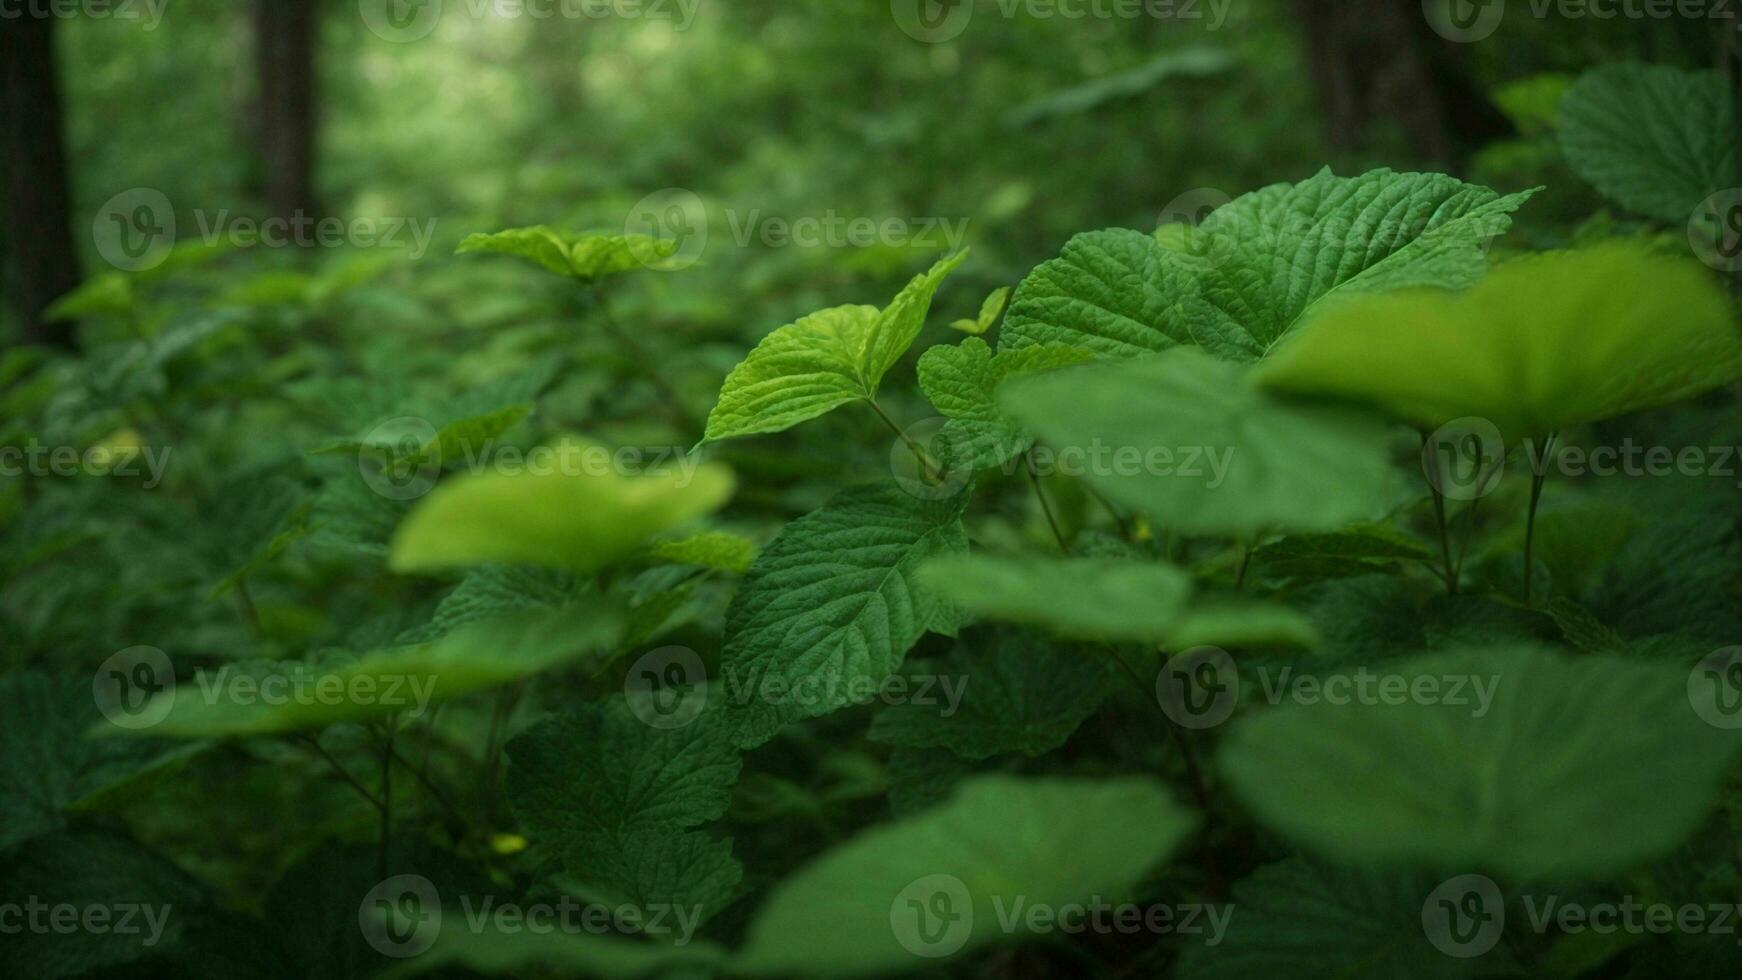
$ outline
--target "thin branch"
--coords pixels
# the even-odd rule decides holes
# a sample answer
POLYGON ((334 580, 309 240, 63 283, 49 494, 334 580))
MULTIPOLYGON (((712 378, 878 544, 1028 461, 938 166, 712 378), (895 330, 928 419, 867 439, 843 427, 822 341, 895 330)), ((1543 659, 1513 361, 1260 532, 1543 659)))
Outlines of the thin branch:
POLYGON ((1068 557, 1072 552, 1062 532, 1040 481, 1039 473, 1031 452, 1024 451, 1025 467, 1030 481, 1052 533, 1062 553, 1068 557))

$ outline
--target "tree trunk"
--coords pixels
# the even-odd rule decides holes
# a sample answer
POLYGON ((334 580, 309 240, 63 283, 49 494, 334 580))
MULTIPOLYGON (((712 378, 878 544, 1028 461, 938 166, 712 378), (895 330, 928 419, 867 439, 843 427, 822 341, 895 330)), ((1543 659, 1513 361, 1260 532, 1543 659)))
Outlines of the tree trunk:
POLYGON ((0 17, 0 160, 5 168, 7 222, 12 266, 12 300, 25 341, 72 348, 73 324, 45 322, 43 315, 49 304, 80 284, 80 272, 71 229, 71 215, 52 18, 23 13, 20 17, 0 17))
POLYGON ((317 0, 256 0, 255 11, 256 64, 259 90, 259 144, 267 206, 274 217, 318 217, 313 175, 316 149, 314 107, 315 97, 314 47, 317 16, 317 0))
POLYGON ((1436 35, 1417 4, 1383 0, 1296 0, 1296 11, 1303 28, 1308 72, 1317 88, 1330 147, 1343 153, 1366 147, 1374 121, 1392 119, 1405 134, 1416 155, 1452 169, 1487 141, 1511 135, 1511 126, 1470 77, 1459 46, 1436 35))

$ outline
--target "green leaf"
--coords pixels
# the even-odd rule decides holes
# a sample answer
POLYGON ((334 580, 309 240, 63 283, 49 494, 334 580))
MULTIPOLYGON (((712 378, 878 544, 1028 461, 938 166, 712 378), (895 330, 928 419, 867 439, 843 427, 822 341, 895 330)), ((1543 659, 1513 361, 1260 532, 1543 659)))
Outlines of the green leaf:
POLYGON ((921 583, 978 618, 1038 626, 1061 636, 1082 640, 1163 642, 1182 614, 1193 584, 1190 574, 1165 564, 1112 558, 1048 558, 1009 556, 964 555, 930 560, 920 572, 921 583))
POLYGON ((708 418, 703 442, 781 431, 848 403, 870 397, 871 386, 861 373, 866 351, 880 318, 874 306, 839 306, 813 313, 768 335, 726 378, 715 406, 708 418))
POLYGON ((752 566, 727 612, 722 661, 726 691, 738 710, 741 745, 752 746, 766 741, 786 722, 822 715, 854 702, 860 688, 877 685, 899 668, 906 653, 924 632, 952 613, 942 601, 914 580, 919 567, 931 557, 966 552, 967 540, 960 520, 967 496, 941 501, 918 500, 891 482, 849 489, 833 497, 823 508, 788 524, 752 566), (777 698, 765 697, 772 683, 784 692, 777 698))
POLYGON ((1194 251, 1213 268, 1186 302, 1192 338, 1215 355, 1239 360, 1260 360, 1301 323, 1315 303, 1336 292, 1370 292, 1410 286, 1466 287, 1486 272, 1485 242, 1510 228, 1511 215, 1533 192, 1500 197, 1494 191, 1443 175, 1374 170, 1356 178, 1335 178, 1328 169, 1299 184, 1277 184, 1243 196, 1212 213, 1200 227, 1194 251))
POLYGON ((430 948, 382 976, 392 978, 419 976, 458 964, 485 975, 521 975, 539 966, 587 977, 619 980, 704 972, 723 967, 728 958, 725 949, 708 942, 693 942, 681 947, 625 938, 614 935, 556 931, 538 933, 520 928, 505 932, 489 926, 482 930, 444 928, 430 948))
POLYGON ((1000 335, 1000 350, 1052 344, 1083 348, 1102 355, 1128 357, 1192 342, 1182 303, 1197 285, 1191 260, 1162 246, 1152 236, 1124 228, 1080 234, 1069 240, 1060 256, 1035 268, 1019 286, 1000 335))
POLYGON ((949 465, 971 464, 975 469, 996 468, 1028 448, 1033 438, 999 409, 994 398, 997 388, 1009 378, 1051 370, 1092 360, 1093 352, 1052 343, 996 353, 982 339, 969 337, 957 345, 941 345, 930 348, 920 359, 918 369, 921 388, 937 410, 951 420, 938 435, 949 465))
POLYGON ((1166 52, 1149 62, 1132 69, 1107 75, 1054 92, 1013 110, 1006 119, 1011 127, 1022 127, 1044 120, 1083 113, 1109 102, 1139 96, 1175 79, 1208 78, 1228 72, 1239 64, 1236 55, 1226 48, 1207 45, 1193 45, 1166 52))
POLYGON ((1636 245, 1618 242, 1588 249, 1523 258, 1502 266, 1475 288, 1461 294, 1426 290, 1354 298, 1333 305, 1256 372, 1258 382, 1275 389, 1361 400, 1429 428, 1470 416, 1491 421, 1509 442, 1680 400, 1742 376, 1742 344, 1725 297, 1706 272, 1689 261, 1657 256, 1636 245))
POLYGON ((1175 973, 1179 980, 1242 980, 1266 976, 1335 977, 1344 980, 1446 980, 1489 975, 1502 954, 1456 958, 1434 947, 1423 927, 1423 906, 1437 883, 1425 876, 1378 874, 1323 865, 1296 857, 1260 868, 1234 884, 1228 932, 1213 944, 1203 941, 1186 944, 1175 973))
POLYGON ((1373 171, 1356 178, 1337 178, 1327 170, 1299 184, 1277 184, 1241 197, 1219 209, 1170 248, 1155 237, 1124 229, 1077 235, 1058 258, 1037 267, 1019 287, 999 346, 1017 348, 1042 343, 1064 343, 1123 358, 1194 342, 1222 358, 1258 360, 1295 327, 1315 303, 1334 292, 1382 290, 1411 285, 1468 286, 1486 271, 1485 242, 1510 227, 1510 216, 1531 194, 1505 196, 1443 175, 1373 171))
POLYGON ((658 560, 678 564, 698 565, 710 569, 741 574, 749 569, 756 555, 755 543, 740 535, 719 531, 702 531, 684 537, 657 541, 650 548, 651 555, 658 560))
POLYGON ((7 928, 0 930, 0 957, 9 975, 47 980, 92 975, 168 952, 178 946, 188 925, 209 905, 199 884, 166 859, 127 839, 96 832, 68 832, 48 836, 9 853, 0 871, 0 893, 12 907, 7 928), (104 928, 80 928, 94 909, 103 909, 104 928), (76 909, 77 916, 70 925, 57 908, 76 909), (129 929, 120 928, 125 915, 129 929))
MULTIPOLYGON (((394 536, 390 565, 397 572, 416 572, 491 563, 539 565, 581 573, 595 571, 629 556, 651 536, 714 511, 730 497, 734 482, 729 470, 717 464, 702 464, 693 470, 630 477, 561 463, 540 470, 465 476, 439 486, 408 515, 394 536)), ((567 460, 588 452, 588 444, 568 441, 556 449, 557 458, 567 460)))
POLYGON ((654 267, 675 253, 675 242, 643 235, 580 234, 553 230, 545 226, 533 226, 489 234, 477 233, 470 235, 456 248, 456 254, 477 252, 511 255, 535 262, 552 272, 588 283, 620 273, 654 267))
MULTIPOLYGON (((187 757, 187 751, 161 742, 96 740, 85 738, 86 731, 100 721, 91 674, 54 675, 33 671, 21 671, 0 677, 0 715, 7 720, 0 727, 0 851, 65 826, 65 812, 179 766, 187 757)), ((97 683, 107 683, 109 678, 98 676, 97 683)))
POLYGON ((883 311, 867 306, 839 306, 808 315, 769 334, 727 377, 708 420, 703 442, 782 431, 854 400, 872 400, 885 373, 910 347, 918 335, 935 294, 944 279, 966 259, 966 250, 938 262, 927 272, 913 279, 883 311))
MULTIPOLYGON (((235 738, 285 733, 347 722, 358 723, 392 714, 421 715, 433 704, 502 685, 610 649, 624 628, 620 610, 595 598, 566 607, 478 621, 458 628, 433 643, 403 646, 371 653, 348 663, 244 662, 201 673, 194 682, 156 695, 144 711, 163 711, 162 720, 136 733, 171 738, 235 738)), ((135 734, 103 722, 92 729, 93 734, 135 734)))
POLYGON ((1376 696, 1281 707, 1245 718, 1229 733, 1218 759, 1228 786, 1258 820, 1315 852, 1362 864, 1493 872, 1525 880, 1614 874, 1669 851, 1701 822, 1737 753, 1742 735, 1705 723, 1691 704, 1688 667, 1587 654, 1576 659, 1534 647, 1503 647, 1424 657, 1398 666, 1397 673, 1411 686, 1438 683, 1438 695, 1376 696))
POLYGON ((1052 906, 1095 898, 1120 901, 1149 868, 1166 857, 1192 829, 1194 819, 1153 780, 1138 777, 1093 781, 988 777, 968 781, 948 802, 916 816, 869 830, 828 852, 780 883, 759 910, 733 968, 742 974, 850 977, 918 970, 954 954, 1015 937, 1019 924, 1005 932, 998 916, 1017 904, 1052 906), (928 921, 920 913, 943 913, 928 921))
POLYGON ((470 570, 455 589, 442 599, 430 623, 411 632, 410 642, 426 642, 443 636, 462 626, 478 621, 504 617, 563 605, 577 594, 574 578, 566 573, 530 566, 509 566, 487 565, 470 570))
MULTIPOLYGON (((539 724, 508 743, 507 796, 534 841, 554 849, 571 875, 615 902, 630 901, 644 908, 661 905, 694 908, 705 918, 731 900, 742 872, 729 842, 691 829, 724 815, 741 766, 739 752, 720 729, 717 709, 675 724, 683 716, 650 714, 651 703, 614 697, 602 703, 580 704, 539 724)), ((684 697, 706 697, 697 691, 684 697)))
POLYGON ((1388 430, 1379 420, 1340 407, 1295 403, 1265 394, 1250 385, 1244 369, 1188 347, 1141 360, 1080 367, 1012 381, 1000 391, 1000 405, 1027 426, 1063 461, 1075 460, 1086 479, 1116 501, 1150 514, 1166 528, 1193 534, 1254 535, 1272 528, 1325 532, 1384 512, 1395 485, 1387 454, 1388 430))
POLYGON ((923 700, 917 696, 885 707, 874 719, 869 736, 874 741, 906 748, 941 748, 975 761, 1011 751, 1037 757, 1061 746, 1084 720, 1097 710, 1107 694, 1111 660, 1106 654, 1049 643, 1031 634, 1011 629, 979 630, 965 635, 950 659, 910 665, 914 673, 939 677, 938 685, 956 684, 961 703, 948 704, 948 691, 932 687, 923 700))
POLYGON ((1664 66, 1615 63, 1584 73, 1560 103, 1559 137, 1563 153, 1572 169, 1606 196, 1639 214, 1685 224, 1708 195, 1737 183, 1737 126, 1734 102, 1725 78, 1717 71, 1690 71, 1664 66))
POLYGON ((986 333, 994 326, 1005 309, 1012 291, 1010 287, 999 287, 987 296, 976 319, 959 319, 950 324, 951 328, 978 337, 986 333))
POLYGON ((1288 648, 1317 648, 1323 642, 1320 633, 1309 618, 1292 608, 1274 603, 1243 599, 1212 597, 1192 601, 1168 633, 1167 646, 1175 650, 1185 650, 1200 646, 1217 646, 1231 649, 1253 647, 1288 648))

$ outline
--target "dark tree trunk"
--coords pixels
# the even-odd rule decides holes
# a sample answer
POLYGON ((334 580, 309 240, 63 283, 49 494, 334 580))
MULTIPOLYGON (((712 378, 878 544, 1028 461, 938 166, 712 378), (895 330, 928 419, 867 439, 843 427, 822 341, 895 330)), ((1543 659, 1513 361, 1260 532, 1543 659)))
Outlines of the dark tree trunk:
POLYGON ((316 0, 255 0, 256 67, 259 90, 259 146, 268 210, 275 216, 290 218, 302 215, 312 218, 318 214, 313 175, 316 149, 314 107, 315 103, 314 49, 318 6, 316 0))
POLYGON ((5 166, 5 194, 12 277, 12 301, 26 341, 73 347, 73 326, 69 323, 46 323, 42 314, 53 301, 79 285, 80 272, 71 229, 70 202, 52 18, 25 15, 0 19, 0 162, 5 166))
POLYGON ((1356 151, 1368 145, 1373 122, 1389 118, 1400 127, 1418 156, 1453 169, 1484 143, 1511 135, 1512 127, 1473 80, 1464 63, 1462 47, 1435 34, 1417 4, 1383 0, 1296 0, 1296 10, 1304 31, 1308 72, 1317 88, 1330 146, 1338 151, 1356 151))

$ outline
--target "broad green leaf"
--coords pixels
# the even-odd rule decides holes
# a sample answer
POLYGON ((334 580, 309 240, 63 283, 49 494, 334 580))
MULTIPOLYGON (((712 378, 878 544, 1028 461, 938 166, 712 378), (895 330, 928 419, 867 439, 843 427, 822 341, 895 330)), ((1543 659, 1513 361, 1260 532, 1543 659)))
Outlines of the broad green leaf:
POLYGON ((1200 646, 1216 646, 1226 648, 1317 648, 1323 642, 1320 633, 1308 617, 1290 607, 1271 602, 1225 597, 1207 597, 1192 600, 1167 635, 1167 646, 1174 650, 1185 650, 1200 646))
MULTIPOLYGON (((534 564, 585 574, 628 557, 651 536, 709 513, 725 503, 735 483, 728 469, 717 464, 702 464, 691 470, 632 477, 561 462, 539 470, 464 476, 436 488, 406 518, 394 536, 390 565, 397 572, 417 572, 485 564, 534 564)), ((558 459, 573 459, 589 450, 586 443, 567 442, 556 448, 558 459)))
POLYGON ((700 941, 678 946, 581 931, 536 933, 522 928, 507 932, 489 925, 482 930, 443 928, 431 948, 382 975, 388 978, 419 976, 458 965, 485 975, 521 975, 541 966, 574 975, 607 980, 633 980, 644 977, 699 974, 723 967, 729 957, 723 947, 700 941))
POLYGON ((1094 651, 1052 643, 1034 635, 1007 628, 966 633, 949 659, 909 664, 915 674, 934 679, 922 691, 909 684, 914 696, 882 709, 874 719, 869 736, 874 741, 906 748, 938 748, 975 761, 1011 751, 1036 757, 1062 746, 1083 720, 1096 711, 1109 691, 1110 656, 1094 651), (949 703, 951 689, 960 696, 959 704, 949 703))
MULTIPOLYGON (((104 833, 83 831, 54 834, 9 852, 0 869, 0 894, 10 906, 7 927, 0 930, 0 957, 8 975, 48 980, 95 975, 172 951, 183 940, 186 929, 210 904, 201 886, 169 860, 127 839, 104 833), (91 909, 103 909, 103 928, 80 928, 91 909), (59 908, 74 909, 76 916, 69 922, 59 908), (124 915, 130 929, 120 929, 124 915)), ((117 975, 152 975, 141 968, 136 974, 123 971, 117 975)))
POLYGON ((1387 525, 1359 524, 1324 534, 1291 535, 1265 545, 1253 552, 1253 558, 1267 576, 1307 581, 1381 572, 1400 561, 1433 561, 1435 553, 1427 543, 1387 525))
POLYGON ((874 398, 884 374, 910 347, 918 335, 935 294, 944 279, 967 257, 966 250, 943 260, 912 280, 884 310, 862 305, 836 307, 813 313, 768 335, 727 377, 708 420, 703 442, 785 430, 849 402, 874 398))
POLYGON ((1500 86, 1491 93, 1494 102, 1515 126, 1523 137, 1533 137, 1552 131, 1556 125, 1561 101, 1576 81, 1571 75, 1555 72, 1548 72, 1528 76, 1500 86))
POLYGON ((1423 906, 1439 883, 1430 876, 1380 874, 1328 866, 1297 857, 1262 867, 1234 884, 1227 934, 1186 941, 1175 973, 1179 980, 1247 980, 1254 977, 1334 977, 1343 980, 1449 980, 1490 975, 1502 951, 1485 956, 1455 957, 1434 946, 1423 926, 1423 906))
POLYGON ((1481 278, 1487 267, 1485 243, 1509 229, 1512 214, 1533 192, 1501 197, 1491 190, 1443 175, 1376 170, 1354 178, 1335 178, 1328 169, 1299 184, 1278 184, 1243 196, 1212 213, 1198 230, 1199 256, 1213 267, 1186 302, 1191 334, 1199 344, 1219 356, 1240 360, 1260 360, 1301 323, 1314 305, 1334 292, 1370 292, 1410 286, 1466 287, 1481 278))
POLYGON ((487 234, 479 233, 468 236, 457 248, 456 253, 493 253, 510 255, 530 260, 557 274, 589 282, 621 273, 655 266, 676 252, 675 242, 643 235, 580 234, 553 230, 543 225, 487 234))
POLYGON ((1010 287, 999 287, 989 294, 984 301, 976 319, 960 319, 952 322, 950 326, 954 329, 977 337, 988 332, 996 323, 1005 310, 1012 291, 1010 287))
POLYGON ((573 577, 563 572, 531 566, 486 565, 470 570, 456 587, 442 599, 430 623, 409 633, 409 642, 428 642, 469 623, 561 606, 577 595, 577 587, 573 577))
POLYGON ((1193 584, 1190 574, 1165 564, 1113 558, 1044 558, 1007 556, 961 555, 929 561, 921 571, 920 582, 977 618, 1039 626, 1060 636, 1083 640, 1163 642, 1182 614, 1193 584))
MULTIPOLYGON (((68 809, 79 809, 93 799, 180 766, 188 752, 162 742, 95 740, 86 738, 87 729, 100 721, 91 673, 58 675, 22 670, 0 678, 0 715, 6 719, 0 730, 0 850, 64 827, 68 809)), ((108 677, 96 677, 96 684, 108 684, 108 677)))
POLYGON ((958 344, 932 346, 920 359, 918 370, 921 388, 937 410, 951 420, 937 436, 947 465, 971 465, 977 470, 999 466, 1028 448, 1033 439, 996 406, 996 389, 1009 378, 1055 369, 1092 360, 1093 352, 1052 343, 996 353, 982 340, 971 337, 958 344))
POLYGON ((1502 647, 1421 657, 1396 668, 1409 693, 1363 697, 1270 709, 1242 720, 1228 735, 1218 760, 1230 790, 1258 820, 1314 852, 1360 864, 1496 873, 1526 880, 1610 875, 1660 855, 1682 842, 1703 818, 1742 744, 1742 734, 1706 723, 1691 703, 1688 667, 1595 655, 1572 657, 1534 647, 1502 647))
POLYGON ((657 541, 650 548, 651 555, 658 560, 672 563, 697 565, 711 569, 741 574, 749 569, 756 555, 756 547, 753 541, 739 535, 720 531, 702 531, 684 537, 657 541))
POLYGON ((740 743, 749 747, 766 741, 786 722, 827 714, 864 696, 900 667, 906 653, 924 632, 954 615, 944 602, 915 580, 919 566, 933 557, 966 552, 967 540, 961 521, 966 495, 943 501, 918 500, 892 482, 853 488, 836 495, 823 508, 788 524, 752 565, 727 613, 722 660, 725 690, 738 717, 740 743))
POLYGON ((1395 484, 1387 453, 1388 427, 1372 417, 1339 407, 1298 403, 1268 395, 1249 385, 1245 369, 1188 347, 1141 360, 1084 366, 1011 381, 1000 390, 999 405, 1030 428, 1063 465, 1067 460, 1113 500, 1148 513, 1164 527, 1188 533, 1251 536, 1267 530, 1327 531, 1383 513, 1395 484))
POLYGON ((862 374, 863 357, 880 317, 874 306, 838 306, 813 313, 768 335, 727 377, 706 425, 704 442, 785 430, 842 405, 869 397, 872 388, 862 374))
POLYGON ((1195 819, 1154 780, 1138 777, 1093 781, 986 776, 967 781, 946 803, 913 817, 873 828, 835 848, 780 883, 758 911, 733 968, 751 976, 853 977, 926 970, 947 956, 1017 937, 1020 921, 1006 930, 1000 920, 1017 904, 1051 906, 1093 898, 1119 902, 1147 870, 1168 855, 1191 831, 1195 819))
POLYGON ((1689 261, 1656 256, 1637 245, 1614 243, 1588 249, 1519 259, 1503 266, 1466 293, 1425 290, 1350 298, 1330 306, 1255 373, 1259 383, 1278 390, 1362 400, 1429 428, 1469 416, 1491 421, 1508 442, 1673 402, 1742 376, 1742 342, 1725 297, 1706 272, 1689 261))
POLYGON ((1327 170, 1299 184, 1278 184, 1243 196, 1216 210, 1196 230, 1180 231, 1170 245, 1136 231, 1110 230, 1076 236, 1059 257, 1036 268, 1017 290, 999 346, 1017 348, 1042 343, 1063 343, 1122 358, 1194 343, 1219 356, 1236 360, 1258 360, 1297 326, 1315 303, 1334 292, 1383 290, 1409 285, 1468 286, 1486 271, 1485 242, 1510 227, 1510 215, 1530 194, 1507 196, 1442 175, 1373 171, 1356 178, 1337 178, 1327 170))
POLYGON ((998 341, 1001 351, 1051 343, 1083 348, 1102 355, 1128 357, 1192 342, 1182 303, 1196 286, 1192 260, 1162 246, 1152 236, 1124 228, 1079 234, 1068 242, 1060 256, 1035 268, 1019 285, 998 341))
POLYGON ((418 717, 434 704, 506 684, 558 666, 597 655, 613 645, 624 627, 620 611, 597 599, 565 607, 477 621, 456 629, 432 643, 403 646, 371 653, 349 662, 242 662, 199 673, 193 682, 156 695, 145 711, 162 711, 162 720, 146 728, 126 731, 104 722, 94 726, 92 734, 134 734, 178 738, 237 738, 307 730, 345 722, 362 722, 394 714, 418 717))
MULTIPOLYGON (((681 705, 671 714, 659 714, 654 698, 632 703, 622 696, 604 702, 578 705, 541 723, 508 743, 507 795, 534 842, 554 849, 571 876, 610 901, 634 903, 644 908, 663 905, 693 908, 703 917, 714 914, 732 898, 742 872, 729 842, 692 829, 723 816, 740 770, 740 754, 720 727, 718 709, 686 718, 681 705)), ((658 697, 707 698, 705 690, 662 691, 658 697)))
POLYGON ((1691 71, 1665 66, 1615 63, 1586 72, 1560 102, 1559 138, 1563 152, 1571 168, 1606 196, 1639 214, 1684 224, 1710 194, 1737 184, 1737 123, 1734 102, 1725 78, 1717 71, 1691 71))

